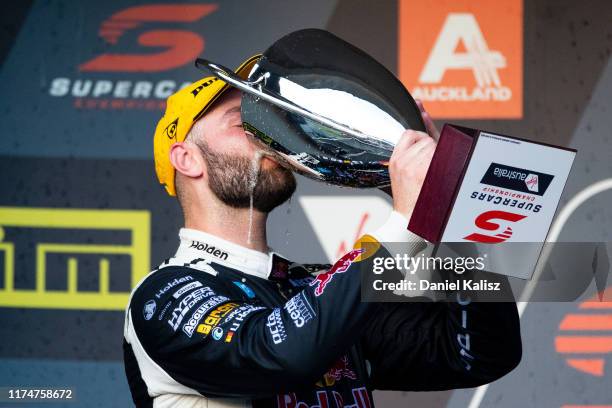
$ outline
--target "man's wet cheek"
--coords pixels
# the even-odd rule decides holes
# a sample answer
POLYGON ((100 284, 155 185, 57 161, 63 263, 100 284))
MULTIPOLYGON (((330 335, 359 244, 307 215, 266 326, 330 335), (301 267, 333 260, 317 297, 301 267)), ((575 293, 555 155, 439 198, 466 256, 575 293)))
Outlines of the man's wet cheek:
POLYGON ((232 131, 234 132, 229 132, 222 136, 222 140, 217 144, 221 150, 222 149, 229 151, 233 153, 245 155, 250 153, 255 150, 255 145, 243 131, 232 131))

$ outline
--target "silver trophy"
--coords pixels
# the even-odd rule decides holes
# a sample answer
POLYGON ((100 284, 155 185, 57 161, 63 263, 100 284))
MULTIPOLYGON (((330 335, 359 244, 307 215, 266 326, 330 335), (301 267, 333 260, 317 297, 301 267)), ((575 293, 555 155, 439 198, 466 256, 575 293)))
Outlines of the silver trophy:
POLYGON ((383 187, 389 185, 388 162, 394 147, 405 129, 425 130, 419 109, 411 96, 399 80, 381 64, 366 53, 325 30, 305 29, 288 34, 276 42, 263 53, 245 81, 224 66, 202 59, 196 60, 196 66, 210 70, 214 75, 242 91, 241 113, 244 127, 275 154, 280 160, 303 175, 332 184, 355 187, 383 187))

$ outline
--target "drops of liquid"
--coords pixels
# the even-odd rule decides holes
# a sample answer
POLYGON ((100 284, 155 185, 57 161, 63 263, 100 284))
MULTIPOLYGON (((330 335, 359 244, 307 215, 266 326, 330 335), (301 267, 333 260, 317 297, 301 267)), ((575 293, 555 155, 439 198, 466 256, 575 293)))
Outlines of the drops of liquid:
POLYGON ((287 219, 287 227, 285 231, 285 245, 288 246, 291 233, 289 228, 290 222, 290 218, 292 207, 292 198, 290 197, 287 203, 287 213, 286 211, 287 219))
POLYGON ((249 221, 247 239, 247 243, 249 246, 252 242, 253 214, 254 212, 253 204, 254 198, 254 192, 257 182, 259 174, 261 161, 263 154, 259 151, 255 153, 255 154, 251 162, 251 166, 249 175, 248 179, 249 197, 249 221))

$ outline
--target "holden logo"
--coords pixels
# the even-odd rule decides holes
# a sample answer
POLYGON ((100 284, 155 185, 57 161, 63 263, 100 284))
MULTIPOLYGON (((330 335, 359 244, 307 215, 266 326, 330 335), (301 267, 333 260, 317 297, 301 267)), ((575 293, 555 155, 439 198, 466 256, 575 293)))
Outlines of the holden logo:
POLYGON ((539 192, 538 185, 538 175, 531 173, 529 173, 525 179, 525 183, 529 191, 535 192, 539 192))
POLYGON ((493 235, 489 235, 478 233, 473 233, 462 238, 469 241, 484 243, 500 243, 509 239, 513 233, 512 227, 508 225, 502 230, 502 226, 498 223, 491 221, 494 220, 501 220, 509 222, 516 222, 526 218, 526 216, 504 211, 495 210, 482 213, 475 220, 475 225, 481 229, 494 232, 499 231, 499 232, 493 235))

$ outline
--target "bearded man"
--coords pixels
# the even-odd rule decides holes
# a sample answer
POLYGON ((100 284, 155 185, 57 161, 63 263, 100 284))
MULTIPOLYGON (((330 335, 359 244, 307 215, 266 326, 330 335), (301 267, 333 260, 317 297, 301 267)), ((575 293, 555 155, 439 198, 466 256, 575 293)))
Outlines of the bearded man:
MULTIPOLYGON (((367 268, 372 258, 390 255, 381 242, 404 242, 407 255, 415 255, 424 245, 423 240, 406 229, 436 145, 437 132, 427 112, 421 112, 430 134, 407 130, 395 148, 389 164, 394 209, 387 222, 374 233, 361 238, 375 247, 375 252, 367 255, 362 248, 351 251, 330 267, 312 275, 317 266, 292 263, 271 250, 267 245, 266 222, 269 212, 287 200, 294 192, 297 184, 292 173, 265 154, 241 125, 240 92, 209 76, 172 95, 154 136, 156 175, 171 196, 176 194, 184 215, 184 226, 179 233, 180 243, 176 254, 144 278, 134 290, 127 308, 124 335, 124 356, 127 377, 135 404, 140 407, 373 407, 371 390, 439 390, 482 385, 503 376, 518 364, 521 354, 519 322, 515 303, 435 302, 388 303, 361 302, 359 269, 367 268)), ((235 73, 245 78, 257 58, 248 59, 235 73)))

